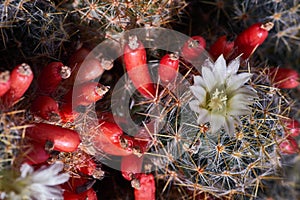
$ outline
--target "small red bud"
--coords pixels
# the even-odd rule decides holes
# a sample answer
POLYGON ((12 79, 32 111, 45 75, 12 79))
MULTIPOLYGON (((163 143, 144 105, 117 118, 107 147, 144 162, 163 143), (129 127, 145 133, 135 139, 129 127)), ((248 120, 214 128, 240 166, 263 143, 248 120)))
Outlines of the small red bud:
POLYGON ((282 89, 291 89, 297 87, 299 84, 299 76, 298 72, 292 69, 284 68, 270 68, 270 72, 269 75, 271 80, 275 87, 282 89))
POLYGON ((107 122, 99 121, 100 125, 93 138, 93 143, 96 148, 110 155, 123 156, 131 155, 132 153, 132 149, 133 141, 129 138, 125 137, 121 128, 119 128, 117 124, 109 122, 107 122))
POLYGON ((287 135, 288 134, 290 136, 294 137, 298 137, 300 134, 300 124, 297 120, 293 119, 289 119, 289 120, 284 121, 284 127, 287 135))
POLYGON ((193 36, 183 45, 181 55, 185 60, 190 61, 195 59, 199 57, 205 49, 206 45, 206 42, 204 38, 200 36, 193 36))
POLYGON ((29 65, 25 63, 18 65, 12 70, 10 77, 11 85, 10 83, 10 88, 2 97, 2 99, 5 105, 9 107, 15 102, 17 101, 22 97, 29 87, 33 79, 33 73, 29 65))
POLYGON ((8 71, 3 71, 5 72, 0 72, 0 97, 4 95, 10 88, 10 83, 11 85, 10 78, 10 72, 8 71))
POLYGON ((215 61, 222 53, 225 59, 229 58, 229 57, 233 52, 234 46, 234 42, 227 41, 227 37, 225 35, 220 37, 211 45, 209 53, 210 53, 211 56, 215 61))
POLYGON ((299 152, 299 150, 297 142, 293 137, 288 136, 288 137, 281 142, 280 141, 279 147, 281 152, 285 154, 294 154, 298 152, 299 152))
POLYGON ((163 83, 169 83, 174 81, 177 75, 179 66, 179 58, 177 54, 166 54, 165 57, 164 55, 160 61, 160 64, 158 70, 158 72, 160 79, 163 83))
POLYGON ((33 102, 31 107, 31 111, 35 114, 41 117, 46 120, 48 120, 52 118, 56 119, 58 115, 59 117, 59 106, 57 102, 52 98, 48 96, 38 96, 33 102))
POLYGON ((47 161, 50 156, 50 155, 45 149, 45 145, 41 144, 40 142, 30 141, 29 143, 24 145, 26 148, 28 144, 29 149, 24 149, 25 152, 29 152, 27 153, 25 153, 25 157, 23 161, 23 163, 26 163, 30 165, 40 164, 45 162, 46 161, 47 161))
POLYGON ((155 191, 156 189, 154 177, 152 174, 140 174, 136 179, 132 180, 132 184, 135 189, 134 192, 135 200, 155 200, 155 191))
POLYGON ((38 78, 38 83, 39 91, 40 93, 48 95, 53 93, 57 88, 63 79, 66 79, 70 77, 71 73, 71 69, 60 62, 52 62, 50 63, 42 69, 41 73, 38 78))
POLYGON ((234 43, 235 52, 233 56, 233 59, 241 54, 242 54, 242 58, 245 60, 251 56, 259 45, 260 45, 264 42, 268 35, 268 31, 272 29, 274 24, 271 22, 264 23, 266 24, 258 23, 254 24, 249 27, 237 36, 237 37, 234 43))

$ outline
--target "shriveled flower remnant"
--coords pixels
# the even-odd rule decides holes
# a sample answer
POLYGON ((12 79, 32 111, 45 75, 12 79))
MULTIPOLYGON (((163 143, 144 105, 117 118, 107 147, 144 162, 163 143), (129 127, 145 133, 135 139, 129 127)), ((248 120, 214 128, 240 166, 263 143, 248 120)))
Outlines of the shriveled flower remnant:
MULTIPOLYGON (((48 167, 42 167, 36 171, 34 171, 34 168, 26 163, 21 166, 20 171, 20 176, 14 180, 14 177, 5 177, 4 180, 6 180, 5 185, 5 189, 0 195, 0 199, 10 199, 14 200, 29 199, 36 199, 45 200, 50 198, 53 199, 63 199, 63 190, 57 186, 69 180, 69 174, 65 173, 60 173, 63 168, 63 162, 57 162, 48 167)), ((12 173, 8 173, 3 176, 7 176, 12 173)))
POLYGON ((197 123, 202 124, 210 122, 211 132, 214 133, 223 127, 227 133, 233 135, 234 129, 234 123, 240 123, 239 116, 246 115, 251 113, 250 105, 253 104, 253 99, 257 96, 255 91, 250 85, 245 85, 250 79, 252 75, 251 73, 241 73, 237 74, 240 64, 239 57, 232 61, 227 66, 223 55, 221 55, 214 64, 211 60, 206 60, 202 67, 201 76, 194 76, 194 85, 190 87, 192 93, 198 99, 190 101, 190 108, 198 114, 197 123))

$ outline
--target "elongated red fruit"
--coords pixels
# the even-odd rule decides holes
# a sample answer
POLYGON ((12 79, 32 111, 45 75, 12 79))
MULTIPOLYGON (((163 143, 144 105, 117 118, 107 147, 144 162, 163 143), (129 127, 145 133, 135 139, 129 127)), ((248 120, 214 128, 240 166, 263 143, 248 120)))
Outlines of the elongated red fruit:
POLYGON ((40 164, 45 162, 46 161, 47 161, 50 156, 50 155, 45 149, 45 145, 43 145, 39 142, 36 142, 32 141, 27 144, 23 146, 27 146, 28 144, 29 148, 28 149, 24 149, 25 152, 29 152, 25 154, 25 159, 24 157, 23 163, 26 163, 30 165, 40 164))
POLYGON ((125 179, 131 181, 134 175, 142 172, 142 169, 143 157, 139 157, 135 155, 128 155, 130 156, 126 156, 122 157, 121 164, 121 169, 122 175, 125 179))
POLYGON ((95 58, 93 59, 89 59, 85 60, 82 62, 78 63, 78 64, 75 71, 74 72, 73 71, 75 84, 79 84, 90 81, 94 79, 95 79, 101 75, 102 75, 105 70, 102 66, 101 62, 97 59, 95 58))
POLYGON ((206 45, 206 42, 204 38, 200 36, 193 36, 183 45, 181 55, 185 60, 190 61, 191 61, 197 58, 202 54, 205 49, 206 45))
POLYGON ((29 65, 25 63, 16 66, 12 71, 10 77, 11 85, 10 83, 10 88, 2 97, 3 102, 6 106, 10 106, 15 102, 21 98, 29 87, 33 79, 33 73, 29 65))
POLYGON ((177 75, 179 66, 179 56, 175 53, 170 53, 172 54, 167 54, 161 58, 160 63, 158 70, 158 73, 161 81, 166 84, 174 81, 177 75))
POLYGON ((146 98, 150 98, 150 99, 154 98, 155 94, 155 90, 153 82, 152 82, 149 70, 147 64, 146 56, 146 52, 143 44, 139 41, 138 40, 136 36, 131 36, 133 37, 129 37, 129 41, 128 44, 125 44, 124 53, 124 63, 130 79, 135 87, 139 92, 141 94, 146 98))
POLYGON ((109 122, 102 122, 104 121, 98 123, 100 123, 98 130, 95 133, 94 137, 93 138, 93 143, 96 148, 110 155, 123 156, 131 155, 132 153, 132 149, 133 141, 127 138, 123 137, 123 133, 122 129, 119 128, 117 124, 109 122))
POLYGON ((74 122, 75 120, 79 115, 79 113, 74 109, 73 108, 72 104, 70 103, 63 103, 60 107, 59 114, 62 121, 62 122, 66 123, 69 122, 74 122))
POLYGON ((27 137, 37 142, 39 142, 44 145, 46 145, 46 142, 50 142, 52 145, 52 149, 58 151, 67 152, 71 152, 75 151, 80 143, 80 138, 77 132, 76 131, 49 124, 43 123, 35 123, 33 127, 30 127, 26 129, 26 137, 27 137))
POLYGON ((82 47, 81 47, 72 54, 69 59, 68 64, 72 70, 73 71, 77 65, 83 61, 84 61, 85 58, 89 55, 90 51, 89 49, 82 47))
POLYGON ((209 52, 210 55, 215 61, 222 53, 225 59, 229 58, 229 57, 233 52, 234 47, 234 43, 232 40, 232 42, 227 40, 227 36, 226 35, 219 37, 211 46, 209 52))
POLYGON ((140 174, 136 179, 132 181, 132 185, 135 187, 134 192, 135 200, 155 200, 155 189, 156 191, 154 176, 151 174, 140 174))
POLYGON ((71 73, 71 69, 60 62, 52 62, 50 63, 42 69, 41 73, 38 78, 38 83, 39 91, 40 93, 48 95, 53 93, 57 88, 63 79, 66 79, 70 77, 71 73))
POLYGON ((271 80, 275 87, 282 89, 291 89, 296 87, 299 86, 299 76, 298 72, 292 69, 284 68, 270 68, 270 72, 269 75, 271 80))
POLYGON ((59 115, 59 106, 57 102, 52 98, 48 96, 38 96, 33 102, 31 108, 32 113, 41 117, 46 120, 53 119, 57 119, 57 118, 59 115))
POLYGON ((249 27, 237 36, 236 41, 235 39, 234 46, 235 50, 234 57, 235 57, 241 54, 243 59, 246 59, 250 57, 259 45, 260 45, 264 42, 268 35, 268 31, 272 29, 273 27, 273 23, 271 22, 264 23, 266 24, 258 23, 254 24, 249 27))
POLYGON ((10 83, 11 85, 10 78, 10 72, 8 71, 3 71, 5 72, 0 72, 0 97, 4 95, 10 88, 10 83))
POLYGON ((299 152, 299 148, 297 142, 293 137, 289 136, 279 144, 280 151, 285 154, 294 154, 298 152, 299 152))
POLYGON ((95 82, 86 82, 88 83, 83 83, 79 85, 75 86, 64 96, 64 100, 63 100, 65 103, 73 105, 75 108, 80 105, 85 106, 87 106, 103 98, 103 97, 108 91, 110 87, 109 86, 105 86, 99 83, 95 82))

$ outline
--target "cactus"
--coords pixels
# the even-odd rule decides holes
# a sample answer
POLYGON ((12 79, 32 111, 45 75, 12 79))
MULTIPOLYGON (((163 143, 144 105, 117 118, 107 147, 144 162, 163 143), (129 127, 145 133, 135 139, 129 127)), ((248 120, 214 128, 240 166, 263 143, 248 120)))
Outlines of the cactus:
MULTIPOLYGON (((79 132, 81 143, 76 151, 68 152, 52 151, 53 145, 50 141, 40 147, 48 157, 41 163, 53 166, 59 160, 58 166, 70 175, 72 179, 78 178, 88 182, 74 189, 64 188, 72 196, 75 191, 89 189, 95 181, 103 188, 107 180, 103 173, 107 170, 115 188, 118 197, 125 197, 122 192, 133 192, 113 176, 120 173, 108 168, 112 162, 117 169, 124 155, 132 156, 126 164, 130 165, 130 159, 143 159, 142 175, 129 173, 128 177, 138 195, 142 177, 156 175, 156 198, 161 199, 299 199, 299 136, 291 136, 286 127, 286 120, 299 119, 299 90, 294 88, 299 85, 299 76, 295 70, 292 76, 282 84, 273 82, 282 77, 274 77, 274 70, 277 66, 296 69, 299 62, 299 19, 300 6, 298 0, 285 1, 231 0, 188 0, 108 1, 78 0, 66 1, 46 0, 48 1, 6 0, 0 5, 0 46, 1 52, 0 61, 6 66, 12 66, 24 60, 29 61, 34 67, 34 74, 39 76, 40 66, 52 60, 66 61, 78 47, 87 47, 86 53, 105 39, 135 28, 165 27, 178 30, 189 35, 200 35, 206 39, 207 49, 221 36, 225 34, 229 43, 240 33, 252 24, 270 22, 274 25, 264 43, 250 52, 250 58, 241 61, 238 74, 244 74, 244 84, 237 78, 242 90, 226 91, 227 83, 219 83, 213 88, 201 85, 203 80, 208 81, 209 72, 202 70, 208 61, 192 64, 180 57, 179 74, 175 79, 167 83, 160 79, 157 60, 163 57, 166 51, 153 48, 146 49, 151 78, 157 84, 152 88, 150 96, 141 90, 135 91, 137 86, 142 85, 138 76, 133 82, 130 76, 123 79, 122 75, 127 73, 123 70, 121 60, 115 60, 113 69, 103 69, 101 80, 107 86, 105 91, 95 93, 101 100, 96 103, 92 100, 86 103, 85 99, 81 99, 73 113, 68 113, 71 103, 65 103, 69 89, 73 86, 72 80, 61 81, 56 92, 50 95, 57 104, 57 115, 62 116, 63 109, 66 118, 47 120, 26 111, 30 107, 39 83, 34 79, 32 87, 23 98, 9 107, 0 107, 0 183, 19 181, 23 170, 21 164, 30 153, 28 149, 28 139, 25 133, 31 123, 44 123, 79 132), (114 150, 96 147, 94 138, 105 134, 109 135, 111 130, 116 131, 118 143, 110 144, 114 150), (230 104, 229 99, 236 95, 244 96, 239 99, 230 104), (120 105, 120 99, 128 100, 127 105, 120 105), (211 113, 220 114, 212 119, 211 113), (205 94, 205 101, 198 100, 205 94), (103 124, 108 126, 101 130, 103 124), (231 110, 231 114, 223 115, 231 110), (116 94, 119 98, 113 99, 116 94)), ((0 184, 0 199, 5 199, 11 190, 6 184, 0 184)), ((83 87, 82 91, 89 95, 88 87, 83 87)), ((99 193, 111 193, 111 190, 104 191, 99 188, 99 193)), ((115 194, 102 194, 109 199, 115 194)), ((218 76, 216 71, 212 71, 214 77, 218 76)), ((233 58, 228 56, 228 64, 233 58)), ((108 50, 114 52, 115 46, 108 50)), ((153 198, 155 188, 151 189, 153 198)), ((27 175, 34 176, 35 172, 27 175)))
POLYGON ((17 159, 19 155, 22 150, 21 144, 22 140, 22 134, 25 130, 26 126, 23 121, 25 113, 25 111, 23 110, 11 110, 13 111, 9 111, 1 113, 0 118, 1 122, 0 123, 1 128, 0 153, 1 161, 0 166, 0 170, 8 169, 12 167, 17 160, 17 159))
POLYGON ((97 24, 97 26, 107 34, 112 34, 116 32, 119 32, 138 27, 156 26, 155 27, 165 26, 171 22, 172 22, 174 16, 181 14, 182 10, 186 5, 185 1, 179 1, 175 0, 169 1, 89 1, 91 0, 83 1, 75 1, 77 0, 61 5, 70 10, 70 13, 79 17, 80 21, 93 24, 97 24))
POLYGON ((63 45, 69 38, 69 33, 67 33, 64 27, 64 17, 65 13, 56 10, 54 3, 50 1, 25 1, 6 1, 2 5, 0 18, 2 38, 1 39, 0 47, 6 57, 3 56, 1 59, 10 60, 11 54, 18 58, 18 63, 22 59, 26 59, 43 57, 50 58, 54 57, 59 58, 62 53, 63 45), (8 53, 4 50, 9 50, 8 53))
MULTIPOLYGON (((239 117, 240 125, 235 125, 234 134, 229 134, 223 128, 214 133, 211 123, 197 124, 197 118, 189 107, 189 103, 193 100, 192 92, 186 89, 192 84, 191 80, 200 66, 189 66, 193 69, 185 71, 186 65, 181 63, 181 75, 173 84, 167 85, 160 83, 166 87, 160 90, 157 96, 153 100, 146 99, 133 91, 134 87, 130 85, 130 79, 119 85, 129 85, 123 90, 117 90, 124 99, 132 94, 130 102, 130 116, 136 124, 140 124, 140 129, 144 128, 151 137, 151 148, 144 155, 144 166, 146 171, 152 170, 157 173, 157 177, 165 181, 165 185, 162 190, 163 193, 171 182, 178 187, 185 193, 192 193, 195 198, 204 195, 220 198, 233 199, 253 199, 266 197, 265 187, 272 188, 274 184, 283 188, 287 187, 292 191, 293 185, 286 186, 287 182, 277 183, 284 177, 287 170, 286 166, 293 165, 295 156, 285 155, 280 149, 280 145, 287 135, 283 121, 294 115, 298 111, 292 106, 295 102, 288 92, 274 87, 269 68, 253 66, 249 63, 248 70, 244 64, 240 72, 249 71, 253 76, 247 84, 256 91, 257 97, 253 99, 250 114, 239 117)), ((120 116, 124 116, 124 108, 118 104, 112 105, 120 116)), ((128 134, 136 135, 137 131, 124 126, 123 130, 126 130, 128 134)), ((281 197, 292 199, 297 199, 297 193, 290 192, 288 196, 281 197)))

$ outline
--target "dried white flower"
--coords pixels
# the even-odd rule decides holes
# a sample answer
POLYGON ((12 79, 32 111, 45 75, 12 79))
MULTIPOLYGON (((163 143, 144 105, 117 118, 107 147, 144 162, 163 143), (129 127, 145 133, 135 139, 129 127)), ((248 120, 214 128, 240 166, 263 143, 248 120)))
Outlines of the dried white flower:
POLYGON ((237 58, 227 65, 222 54, 214 63, 208 60, 203 64, 201 76, 194 76, 194 85, 189 87, 193 94, 197 99, 193 100, 189 103, 191 109, 199 114, 197 121, 197 123, 201 124, 209 122, 211 127, 211 132, 214 133, 223 127, 228 134, 233 134, 234 130, 234 123, 239 123, 239 116, 246 115, 251 113, 251 109, 249 105, 253 104, 253 99, 256 95, 255 91, 252 87, 244 85, 251 79, 252 74, 248 73, 241 73, 237 74, 240 62, 239 58, 237 58))
POLYGON ((63 168, 63 162, 57 162, 48 167, 42 167, 36 171, 34 171, 33 167, 27 164, 23 164, 20 169, 21 175, 15 181, 10 183, 12 185, 7 186, 8 190, 1 194, 5 199, 18 200, 26 199, 31 200, 35 199, 42 200, 54 199, 57 200, 63 199, 63 191, 57 186, 69 180, 69 174, 65 173, 60 173, 63 168))

